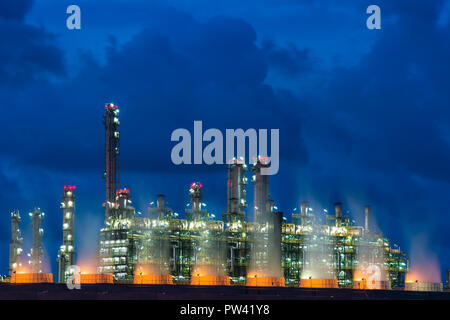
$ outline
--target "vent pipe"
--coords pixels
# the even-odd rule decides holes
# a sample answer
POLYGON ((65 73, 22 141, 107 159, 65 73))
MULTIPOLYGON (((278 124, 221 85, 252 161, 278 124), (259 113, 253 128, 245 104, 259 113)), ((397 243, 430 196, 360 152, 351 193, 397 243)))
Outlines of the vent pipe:
POLYGON ((157 208, 160 209, 164 210, 165 202, 165 195, 160 194, 158 195, 157 196, 157 208))
POLYGON ((341 202, 337 202, 336 204, 335 202, 335 211, 336 225, 337 227, 341 226, 342 220, 342 204, 341 202))
POLYGON ((370 214, 370 206, 366 205, 368 206, 365 206, 365 232, 368 233, 370 232, 369 226, 370 214))

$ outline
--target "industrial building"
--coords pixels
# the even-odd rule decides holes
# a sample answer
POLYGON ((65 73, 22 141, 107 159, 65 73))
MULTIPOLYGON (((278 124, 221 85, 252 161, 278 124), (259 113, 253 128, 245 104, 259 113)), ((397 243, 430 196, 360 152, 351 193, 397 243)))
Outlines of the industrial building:
POLYGON ((450 289, 450 269, 446 269, 445 282, 445 287, 446 289, 450 289))
MULTIPOLYGON (((401 249, 381 234, 373 232, 370 228, 371 207, 365 206, 365 226, 354 225, 344 213, 342 203, 335 204, 333 213, 326 213, 324 224, 317 223, 307 200, 300 202, 298 211, 291 212, 291 224, 287 222, 270 197, 269 176, 261 174, 261 169, 270 165, 267 157, 256 157, 251 165, 251 181, 253 185, 254 201, 252 208, 248 208, 246 195, 249 181, 247 176, 250 172, 244 159, 229 159, 227 166, 227 205, 219 220, 207 210, 203 198, 204 185, 197 181, 186 187, 190 200, 183 219, 166 205, 165 195, 157 195, 156 203, 148 208, 147 215, 137 214, 132 204, 131 190, 119 185, 119 124, 119 108, 113 104, 106 104, 104 116, 105 136, 105 181, 104 224, 98 235, 96 266, 96 273, 84 274, 76 269, 74 232, 75 228, 75 186, 64 186, 60 208, 62 212, 62 243, 58 252, 58 283, 65 283, 75 275, 81 279, 81 283, 119 283, 179 285, 216 285, 296 287, 313 287, 371 289, 389 289, 405 287, 405 277, 409 267, 408 257, 401 249), (249 215, 254 216, 251 222, 245 218, 249 215)), ((42 273, 43 252, 42 247, 43 230, 41 224, 44 214, 36 207, 30 214, 33 233, 33 241, 27 273, 20 269, 23 239, 19 227, 21 218, 18 212, 11 213, 10 271, 11 283, 44 282, 53 282, 52 275, 42 273)), ((426 284, 417 289, 410 285, 412 290, 420 290, 437 286, 426 284)))
POLYGON ((21 219, 19 212, 11 212, 11 238, 10 245, 9 268, 9 275, 11 276, 14 271, 21 267, 20 258, 22 254, 22 248, 23 240, 22 235, 20 231, 19 226, 21 219))
MULTIPOLYGON (((105 224, 99 233, 97 270, 98 274, 112 274, 115 282, 143 282, 179 284, 224 284, 264 286, 311 286, 316 285, 336 287, 367 287, 368 267, 377 268, 382 278, 377 280, 379 288, 389 288, 404 287, 408 263, 407 255, 384 236, 370 231, 370 206, 365 209, 365 227, 353 225, 348 217, 343 214, 342 204, 336 202, 334 214, 326 214, 326 224, 317 224, 307 201, 300 204, 300 212, 292 212, 292 223, 283 222, 283 213, 278 211, 270 198, 269 187, 269 176, 260 174, 261 167, 267 166, 267 158, 261 157, 255 159, 251 169, 254 192, 253 222, 246 221, 246 188, 248 183, 247 166, 242 159, 231 159, 228 163, 227 186, 227 209, 222 214, 222 220, 217 220, 206 210, 202 201, 203 184, 196 182, 191 184, 188 189, 191 201, 183 219, 179 218, 171 209, 165 206, 165 195, 157 195, 156 207, 149 208, 147 216, 137 215, 132 205, 130 189, 119 187, 119 107, 109 103, 105 107, 104 121, 106 138, 105 151, 105 224)), ((63 248, 74 244, 63 242, 63 248)), ((69 236, 68 230, 64 237, 65 242, 69 236)))
POLYGON ((75 205, 75 198, 74 191, 77 187, 73 186, 64 186, 64 192, 62 196, 61 208, 63 213, 63 222, 62 226, 63 232, 63 239, 62 244, 58 253, 57 262, 58 260, 58 282, 63 283, 67 281, 68 277, 72 275, 71 266, 75 265, 74 225, 75 217, 74 213, 75 205))

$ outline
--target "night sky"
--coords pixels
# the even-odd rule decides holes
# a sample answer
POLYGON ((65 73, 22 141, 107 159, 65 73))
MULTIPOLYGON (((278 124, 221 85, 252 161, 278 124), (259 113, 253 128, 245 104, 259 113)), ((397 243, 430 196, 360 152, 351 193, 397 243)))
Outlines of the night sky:
MULTIPOLYGON (((363 225, 363 209, 366 204, 372 205, 373 225, 410 254, 413 264, 443 269, 450 268, 450 200, 450 1, 433 0, 383 1, 344 0, 340 1, 250 0, 174 0, 168 1, 120 0, 72 1, 58 0, 0 0, 0 123, 2 130, 0 141, 0 274, 7 274, 10 233, 10 211, 20 209, 25 242, 24 251, 29 252, 31 237, 29 213, 36 205, 44 211, 46 266, 56 272, 56 254, 62 239, 62 216, 59 206, 64 184, 76 184, 76 246, 80 259, 92 258, 103 219, 104 129, 102 123, 104 104, 111 101, 120 106, 121 156, 121 186, 131 188, 135 210, 144 212, 159 192, 167 195, 168 205, 181 214, 188 201, 188 185, 195 181, 203 182, 206 207, 219 218, 226 206, 226 165, 173 165, 170 159, 172 131, 180 127, 193 131, 193 120, 202 120, 204 129, 253 128, 280 129, 280 171, 270 178, 270 190, 275 203, 288 219, 301 200, 309 200, 318 219, 323 221, 323 208, 331 210, 334 202, 341 201, 356 224, 363 225), (366 7, 375 3, 381 8, 382 30, 366 29, 366 7), (73 3, 81 7, 81 30, 67 30, 65 9, 73 3)), ((251 204, 253 191, 250 183, 247 192, 251 204)))

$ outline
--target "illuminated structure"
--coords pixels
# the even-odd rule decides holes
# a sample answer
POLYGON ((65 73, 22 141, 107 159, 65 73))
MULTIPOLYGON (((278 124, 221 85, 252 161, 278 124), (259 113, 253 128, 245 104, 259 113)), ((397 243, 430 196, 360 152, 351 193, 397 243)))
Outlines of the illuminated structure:
POLYGON ((252 181, 254 185, 254 220, 253 227, 250 233, 250 266, 249 270, 250 274, 247 274, 247 281, 254 281, 256 286, 258 282, 284 284, 278 279, 282 277, 281 266, 281 237, 282 213, 275 210, 276 208, 270 198, 269 187, 269 175, 263 175, 261 169, 269 167, 268 161, 268 157, 258 157, 254 162, 252 169, 253 176, 252 181))
MULTIPOLYGON (((81 283, 187 284, 196 285, 246 285, 255 286, 338 287, 369 289, 368 273, 374 268, 380 271, 381 277, 373 288, 386 289, 405 286, 405 275, 408 270, 408 259, 405 253, 381 234, 376 234, 370 228, 370 208, 366 205, 364 227, 354 225, 343 212, 343 203, 335 203, 333 215, 326 212, 324 224, 317 223, 312 209, 307 201, 301 201, 299 211, 292 212, 292 222, 287 223, 270 198, 269 187, 269 176, 263 175, 261 170, 268 165, 268 157, 257 157, 252 167, 254 190, 253 222, 246 219, 246 207, 247 166, 242 159, 231 159, 228 164, 227 181, 227 207, 220 221, 205 208, 203 183, 195 182, 189 185, 189 202, 186 206, 184 219, 167 206, 165 196, 157 194, 156 205, 151 201, 147 217, 134 209, 129 188, 119 188, 118 156, 119 152, 118 107, 107 103, 104 114, 106 135, 105 154, 105 223, 98 237, 97 273, 81 273, 81 283)), ((11 213, 12 235, 10 246, 10 263, 11 283, 35 283, 52 282, 52 274, 42 274, 42 244, 43 230, 40 225, 44 215, 39 209, 34 209, 31 215, 33 234, 33 247, 30 254, 31 273, 16 272, 21 252, 22 238, 19 228, 20 218, 18 213, 11 213)), ((65 186, 61 206, 63 213, 63 242, 58 255, 58 282, 64 282, 70 274, 66 273, 67 267, 74 264, 74 221, 75 205, 74 186, 65 186)), ((428 289, 431 284, 411 285, 418 290, 428 289)))
POLYGON ((248 263, 248 256, 250 251, 247 239, 248 235, 246 232, 245 208, 247 207, 246 196, 246 187, 248 179, 246 176, 247 166, 242 159, 240 161, 234 158, 229 161, 228 167, 227 184, 227 211, 223 214, 225 223, 225 236, 227 244, 227 262, 231 283, 244 283, 246 278, 248 263))
POLYGON ((118 189, 119 174, 118 169, 119 123, 117 106, 108 103, 105 107, 106 148, 105 153, 105 225, 99 233, 98 252, 98 274, 112 274, 115 282, 165 284, 217 285, 222 284, 268 286, 303 286, 352 287, 361 280, 358 276, 366 263, 379 267, 389 283, 388 287, 403 287, 408 265, 407 256, 397 246, 391 247, 388 239, 369 230, 370 208, 365 208, 365 227, 355 226, 343 212, 343 205, 336 202, 334 214, 325 214, 325 223, 318 224, 308 202, 301 202, 299 212, 293 211, 291 223, 283 222, 283 215, 270 199, 269 186, 269 176, 261 174, 261 169, 268 166, 268 157, 258 157, 252 168, 254 191, 253 222, 246 220, 246 203, 247 167, 243 160, 231 159, 228 164, 227 183, 227 209, 222 214, 222 220, 215 220, 215 215, 206 210, 206 205, 203 201, 203 184, 196 182, 189 186, 190 201, 185 212, 185 219, 181 218, 166 205, 165 195, 157 195, 156 206, 148 208, 148 216, 137 213, 131 205, 130 189, 118 189))
POLYGON ((190 197, 190 209, 186 209, 186 216, 188 220, 197 221, 204 221, 208 219, 208 211, 201 208, 205 205, 202 202, 202 189, 203 185, 201 183, 195 182, 190 185, 189 193, 190 197))
POLYGON ((265 223, 268 219, 268 217, 270 210, 269 205, 270 207, 269 200, 270 196, 269 191, 269 175, 261 175, 261 168, 268 168, 267 158, 265 159, 258 157, 255 162, 252 168, 253 178, 252 176, 252 181, 254 185, 254 208, 253 206, 254 218, 253 216, 255 222, 261 224, 265 223))
POLYGON ((133 278, 133 270, 136 258, 136 254, 133 240, 129 238, 133 232, 132 228, 134 223, 135 210, 131 205, 131 197, 130 190, 125 188, 117 190, 119 185, 119 144, 120 138, 118 127, 120 125, 119 116, 119 109, 117 105, 110 103, 105 105, 105 112, 103 116, 105 128, 105 169, 104 173, 105 183, 105 200, 104 204, 105 212, 105 227, 100 231, 98 249, 98 274, 113 274, 115 280, 120 281, 131 281, 133 278))
POLYGON ((64 192, 62 196, 61 208, 63 215, 63 241, 59 251, 57 260, 58 262, 58 282, 65 283, 68 277, 72 275, 71 269, 67 268, 75 264, 74 234, 75 206, 75 201, 74 190, 77 188, 74 186, 64 186, 64 192))
POLYGON ((11 212, 11 238, 10 245, 9 268, 9 274, 12 275, 17 269, 20 265, 20 258, 22 254, 22 249, 23 239, 19 227, 20 222, 21 224, 21 218, 19 212, 11 212))
POLYGON ((134 266, 137 258, 136 249, 137 248, 134 237, 135 217, 135 211, 131 204, 131 197, 129 189, 124 188, 117 191, 117 194, 114 202, 110 202, 109 218, 104 227, 100 232, 99 237, 99 251, 98 274, 108 273, 112 273, 115 280, 131 281, 133 277, 134 266))
POLYGON ((38 273, 42 273, 42 265, 43 253, 42 240, 44 232, 41 226, 41 223, 44 217, 44 213, 38 208, 36 208, 30 213, 33 238, 32 248, 29 255, 30 257, 29 263, 31 266, 31 272, 35 274, 38 273))
POLYGON ((450 269, 446 269, 445 282, 445 289, 450 289, 450 269))
POLYGON ((105 201, 104 205, 105 209, 105 221, 107 222, 109 218, 111 210, 115 203, 116 193, 119 183, 119 148, 120 134, 117 128, 120 124, 118 115, 119 111, 118 106, 111 103, 105 105, 105 112, 103 116, 105 128, 105 169, 104 173, 105 185, 105 201))

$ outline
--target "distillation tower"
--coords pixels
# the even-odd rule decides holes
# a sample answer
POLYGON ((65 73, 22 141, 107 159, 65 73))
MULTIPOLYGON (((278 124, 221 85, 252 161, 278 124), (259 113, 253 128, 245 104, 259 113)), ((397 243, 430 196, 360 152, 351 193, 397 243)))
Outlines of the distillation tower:
POLYGON ((29 255, 30 257, 29 263, 31 266, 31 272, 36 274, 37 273, 42 273, 43 248, 42 241, 44 231, 41 226, 41 223, 44 217, 44 213, 38 208, 35 208, 30 214, 31 220, 32 232, 33 236, 32 238, 33 242, 32 244, 32 248, 29 255))
POLYGON ((11 237, 10 246, 9 269, 9 273, 10 275, 17 270, 18 267, 20 267, 20 258, 22 254, 22 248, 23 240, 19 226, 21 222, 21 218, 19 212, 11 212, 11 237))
POLYGON ((253 210, 255 227, 253 231, 253 237, 250 262, 251 264, 250 272, 252 273, 252 277, 282 278, 281 265, 281 241, 282 219, 282 213, 277 211, 270 198, 269 187, 269 176, 262 174, 261 169, 269 166, 267 157, 258 157, 255 161, 252 168, 253 177, 252 181, 254 185, 254 206, 253 210))
POLYGON ((249 249, 246 241, 247 237, 245 226, 246 221, 245 216, 245 208, 247 208, 246 193, 246 187, 248 180, 246 176, 247 166, 244 161, 233 158, 228 162, 227 187, 227 210, 225 214, 225 228, 227 243, 227 255, 228 265, 230 272, 230 279, 232 283, 244 282, 247 273, 248 257, 249 249))
POLYGON ((261 175, 261 168, 266 168, 269 166, 263 159, 257 158, 252 168, 253 177, 252 181, 254 185, 254 206, 253 210, 254 214, 254 222, 259 223, 266 223, 269 217, 268 217, 270 210, 269 205, 270 207, 269 200, 270 196, 269 191, 269 175, 261 175))
POLYGON ((72 275, 72 269, 69 267, 75 264, 74 234, 75 206, 75 199, 74 190, 77 188, 74 186, 64 186, 64 191, 62 197, 61 207, 63 215, 63 241, 59 251, 57 260, 58 262, 58 282, 65 283, 68 277, 72 275))

